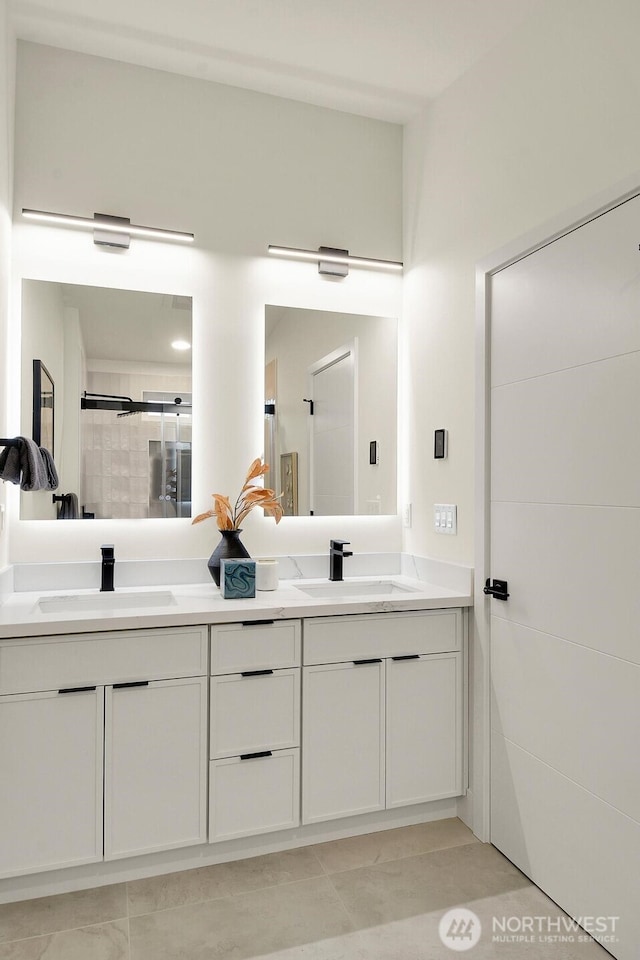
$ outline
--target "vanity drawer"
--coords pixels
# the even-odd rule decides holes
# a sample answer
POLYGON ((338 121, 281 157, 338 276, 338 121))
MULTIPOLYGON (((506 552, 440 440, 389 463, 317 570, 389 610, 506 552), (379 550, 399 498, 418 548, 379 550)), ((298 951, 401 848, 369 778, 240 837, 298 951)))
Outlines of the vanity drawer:
POLYGON ((294 668, 269 673, 265 675, 228 675, 211 678, 210 719, 210 755, 212 759, 227 757, 233 757, 252 752, 287 748, 299 745, 300 727, 300 669, 294 668))
POLYGON ((211 675, 231 674, 260 669, 277 669, 291 667, 300 665, 300 640, 301 632, 299 619, 255 623, 215 625, 211 628, 211 675))
POLYGON ((345 662, 362 659, 383 658, 406 655, 448 652, 462 649, 462 610, 453 608, 448 610, 406 612, 306 619, 304 627, 304 654, 303 661, 305 665, 345 662))
POLYGON ((41 691, 142 680, 176 679, 207 674, 207 626, 107 632, 6 640, 0 641, 0 694, 41 691))
POLYGON ((211 761, 210 768, 209 811, 209 841, 213 842, 296 827, 300 821, 300 749, 291 749, 276 752, 267 756, 245 759, 236 758, 211 761))

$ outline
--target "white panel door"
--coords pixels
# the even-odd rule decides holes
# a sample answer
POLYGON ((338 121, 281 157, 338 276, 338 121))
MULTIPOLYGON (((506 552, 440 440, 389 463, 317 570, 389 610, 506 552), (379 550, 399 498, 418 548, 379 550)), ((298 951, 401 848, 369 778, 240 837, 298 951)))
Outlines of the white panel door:
POLYGON ((490 600, 492 703, 491 841, 573 917, 615 916, 617 941, 604 944, 620 960, 635 960, 640 940, 640 756, 636 742, 640 725, 640 588, 640 202, 637 196, 494 275, 491 285, 491 575, 508 581, 509 600, 490 600))
POLYGON ((355 352, 353 345, 338 350, 314 364, 310 372, 310 388, 314 406, 311 421, 311 475, 310 504, 314 515, 332 516, 351 515, 357 512, 355 501, 355 352))
POLYGON ((187 679, 151 682, 143 685, 127 684, 106 688, 105 747, 105 860, 206 842, 207 722, 207 677, 187 679))
POLYGON ((2 841, 0 845, 0 878, 98 861, 102 859, 102 802, 104 691, 102 687, 94 688, 64 692, 53 691, 0 697, 0 823, 2 827, 2 841))
POLYGON ((386 724, 386 804, 387 808, 407 805, 460 795, 462 791, 462 674, 460 653, 411 658, 394 658, 387 661, 386 724))
POLYGON ((303 668, 303 749, 302 818, 304 824, 385 809, 385 744, 384 661, 377 660, 372 662, 319 665, 303 668))

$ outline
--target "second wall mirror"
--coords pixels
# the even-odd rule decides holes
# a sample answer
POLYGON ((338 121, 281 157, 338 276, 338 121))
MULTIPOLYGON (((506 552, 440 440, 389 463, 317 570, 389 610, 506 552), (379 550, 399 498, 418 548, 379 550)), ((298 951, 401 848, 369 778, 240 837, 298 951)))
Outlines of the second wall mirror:
POLYGON ((396 514, 397 508, 397 322, 395 318, 320 311, 273 305, 265 307, 265 458, 271 469, 264 481, 281 495, 285 516, 323 516, 396 514))

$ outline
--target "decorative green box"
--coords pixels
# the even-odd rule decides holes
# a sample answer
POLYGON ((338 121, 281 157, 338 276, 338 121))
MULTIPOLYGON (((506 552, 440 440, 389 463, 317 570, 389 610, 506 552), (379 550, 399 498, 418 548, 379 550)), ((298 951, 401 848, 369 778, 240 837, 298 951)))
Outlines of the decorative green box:
POLYGON ((223 599, 241 599, 254 598, 256 594, 256 564, 255 560, 241 558, 243 559, 221 559, 220 589, 223 599))

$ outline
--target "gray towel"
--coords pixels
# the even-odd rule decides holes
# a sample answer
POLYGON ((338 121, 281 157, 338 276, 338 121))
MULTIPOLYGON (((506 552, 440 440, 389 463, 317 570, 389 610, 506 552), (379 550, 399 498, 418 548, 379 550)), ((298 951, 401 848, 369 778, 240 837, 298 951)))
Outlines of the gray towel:
POLYGON ((62 495, 62 499, 58 513, 58 519, 77 519, 79 515, 78 499, 76 493, 71 493, 62 495))
POLYGON ((45 447, 40 447, 39 451, 44 464, 47 476, 47 483, 44 489, 56 490, 59 485, 59 480, 52 454, 45 447))
POLYGON ((32 440, 25 437, 16 437, 17 446, 6 447, 0 456, 0 479, 19 484, 23 491, 32 491, 46 489, 56 489, 50 485, 55 477, 56 487, 58 481, 54 465, 52 476, 38 445, 32 440))
POLYGON ((17 446, 6 446, 0 454, 0 479, 16 484, 20 483, 20 453, 17 446))

